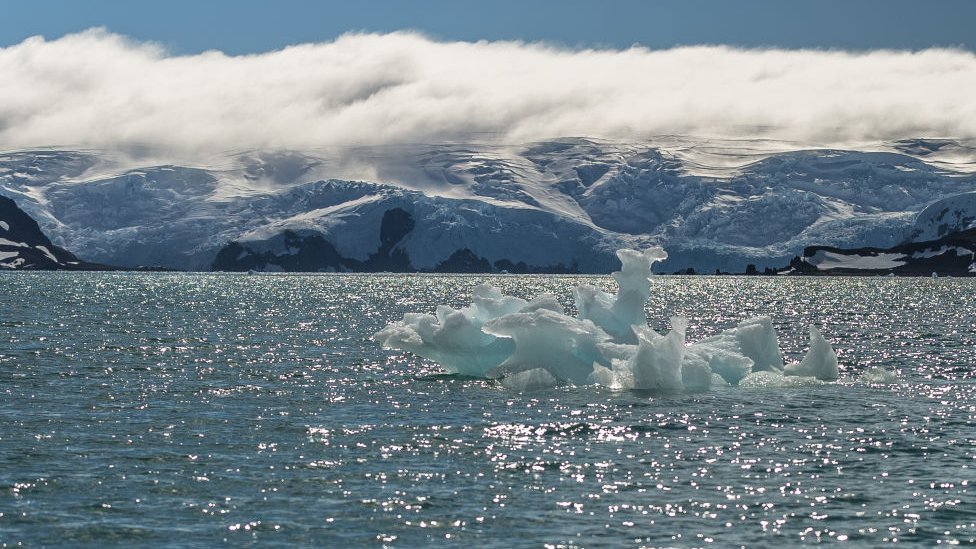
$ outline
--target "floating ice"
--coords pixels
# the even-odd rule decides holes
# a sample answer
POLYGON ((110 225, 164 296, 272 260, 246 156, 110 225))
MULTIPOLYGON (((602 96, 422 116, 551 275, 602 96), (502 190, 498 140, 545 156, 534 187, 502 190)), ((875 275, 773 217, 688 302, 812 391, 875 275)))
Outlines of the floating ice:
POLYGON ((473 290, 473 304, 458 311, 444 304, 436 308, 435 315, 407 312, 402 321, 391 323, 373 337, 385 347, 404 350, 437 362, 449 372, 475 376, 484 376, 486 372, 502 363, 514 350, 514 342, 509 339, 499 339, 481 330, 487 320, 517 312, 528 306, 528 302, 519 298, 503 296, 499 290, 482 284, 473 290))
POLYGON ((713 373, 720 375, 728 384, 735 385, 748 374, 755 371, 768 371, 781 372, 783 365, 782 356, 779 349, 777 337, 771 321, 768 317, 757 317, 742 321, 736 328, 726 330, 719 334, 705 339, 691 346, 689 353, 705 361, 713 373))
POLYGON ((519 312, 496 318, 486 323, 483 328, 485 332, 500 338, 510 338, 515 344, 514 352, 490 373, 501 375, 508 375, 522 371, 540 368, 548 370, 555 378, 578 384, 587 383, 593 370, 593 364, 606 361, 601 348, 611 338, 589 320, 580 320, 550 309, 539 309, 529 312, 519 312))
POLYGON ((507 389, 517 392, 523 392, 549 388, 557 385, 559 381, 549 373, 549 371, 543 368, 535 368, 533 369, 521 371, 501 378, 500 383, 507 389))
POLYGON ((785 375, 781 373, 772 371, 753 372, 741 380, 738 386, 744 388, 768 388, 791 387, 799 387, 824 384, 824 381, 811 376, 797 376, 785 375))
POLYGON ((704 391, 713 386, 775 387, 808 385, 838 378, 837 355, 815 327, 810 327, 810 350, 801 362, 785 367, 773 324, 769 317, 750 318, 716 335, 691 344, 685 343, 687 320, 679 317, 671 318, 672 329, 664 336, 649 328, 643 308, 650 295, 650 274, 653 263, 668 257, 661 247, 644 251, 618 250, 622 270, 611 274, 619 288, 615 296, 588 284, 576 288, 577 317, 568 316, 553 295, 542 295, 530 301, 503 295, 498 289, 484 285, 474 288, 472 305, 459 309, 439 305, 434 314, 407 313, 401 321, 391 323, 373 337, 385 347, 407 351, 440 363, 449 372, 475 376, 497 378, 502 385, 514 391, 527 391, 564 383, 583 384, 595 383, 614 388, 667 392, 704 391))
POLYGON ((810 349, 800 363, 787 366, 784 371, 784 375, 797 376, 810 376, 822 380, 835 380, 838 376, 838 366, 836 354, 830 345, 823 337, 816 327, 810 325, 810 349))
POLYGON ((899 383, 900 379, 897 373, 893 371, 878 367, 873 367, 861 374, 857 379, 857 383, 872 385, 887 385, 899 383))
MULTIPOLYGON (((615 388, 653 390, 668 392, 679 392, 684 389, 683 376, 683 363, 686 320, 681 318, 672 318, 672 330, 664 337, 648 327, 635 325, 632 327, 638 341, 636 351, 627 359, 611 359, 612 369, 608 369, 597 364, 594 379, 599 383, 615 388)), ((692 369, 700 369, 698 365, 692 364, 692 369)), ((708 376, 710 381, 711 372, 708 376)))
POLYGON ((614 272, 611 276, 617 283, 619 288, 617 295, 611 295, 592 285, 581 285, 575 289, 576 303, 580 319, 588 319, 608 333, 619 343, 636 344, 639 338, 633 329, 634 326, 644 326, 646 322, 644 306, 650 295, 650 283, 648 279, 653 263, 667 259, 667 254, 661 247, 655 247, 642 252, 626 249, 619 250, 615 253, 622 263, 621 271, 614 272))

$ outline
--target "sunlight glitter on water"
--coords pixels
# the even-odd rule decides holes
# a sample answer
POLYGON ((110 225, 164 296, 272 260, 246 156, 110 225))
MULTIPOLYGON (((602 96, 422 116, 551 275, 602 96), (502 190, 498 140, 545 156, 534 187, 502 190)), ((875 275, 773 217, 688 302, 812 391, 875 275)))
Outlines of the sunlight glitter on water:
POLYGON ((409 310, 431 311, 437 303, 466 304, 473 286, 486 281, 523 298, 548 290, 571 309, 571 289, 583 280, 610 289, 611 281, 603 277, 285 276, 24 273, 1 276, 5 290, 0 335, 0 535, 5 544, 43 545, 147 542, 207 546, 226 540, 233 543, 344 545, 464 543, 483 546, 536 545, 730 546, 839 540, 858 544, 968 542, 976 536, 972 483, 975 454, 976 389, 971 352, 976 340, 972 281, 953 280, 654 277, 649 323, 661 330, 672 312, 690 316, 689 337, 702 338, 757 313, 772 315, 786 355, 801 357, 806 344, 802 326, 817 321, 840 354, 842 380, 837 384, 789 389, 740 389, 670 396, 587 387, 565 387, 534 393, 512 394, 491 381, 443 375, 436 364, 402 353, 382 351, 369 339, 372 333, 409 310), (900 372, 897 385, 856 385, 854 376, 876 366, 900 372))

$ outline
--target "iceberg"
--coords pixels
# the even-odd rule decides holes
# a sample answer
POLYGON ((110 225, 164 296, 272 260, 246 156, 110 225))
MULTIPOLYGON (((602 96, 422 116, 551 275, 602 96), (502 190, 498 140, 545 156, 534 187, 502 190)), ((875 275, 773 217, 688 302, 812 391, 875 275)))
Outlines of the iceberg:
POLYGON ((391 323, 373 337, 386 348, 400 349, 437 362, 448 372, 481 377, 485 376, 486 372, 502 363, 514 350, 514 342, 509 339, 499 339, 481 330, 486 321, 520 311, 530 304, 524 300, 504 295, 497 288, 481 285, 473 290, 473 304, 458 311, 446 305, 438 306, 434 315, 418 313, 406 313, 402 321, 391 323))
POLYGON ((682 318, 672 318, 672 331, 663 336, 648 327, 635 325, 632 327, 638 341, 635 351, 626 359, 611 359, 612 369, 607 369, 603 366, 596 364, 597 372, 595 378, 599 383, 614 388, 650 390, 665 392, 680 392, 684 389, 683 374, 683 363, 686 320, 682 318))
POLYGON ((717 335, 702 340, 691 346, 690 353, 705 361, 712 371, 722 377, 727 384, 734 385, 752 372, 766 371, 781 372, 783 368, 783 361, 775 330, 769 317, 756 317, 740 322, 736 328, 726 330, 717 335))
POLYGON ((502 386, 515 391, 528 391, 563 384, 597 384, 616 389, 648 390, 665 393, 698 392, 717 386, 774 387, 804 386, 838 378, 837 354, 816 327, 810 326, 810 349, 800 362, 785 365, 771 317, 748 318, 715 335, 690 344, 686 340, 688 319, 671 317, 671 330, 663 336, 648 326, 644 308, 651 293, 650 276, 654 263, 668 257, 662 248, 653 248, 643 251, 617 250, 622 268, 611 275, 619 287, 615 295, 588 284, 575 289, 577 316, 569 316, 553 295, 543 294, 530 301, 504 295, 496 288, 484 285, 474 288, 471 305, 457 310, 445 305, 438 306, 434 314, 406 313, 401 321, 392 322, 373 336, 383 347, 407 351, 439 363, 447 372, 496 379, 502 386))
POLYGON ((814 377, 821 380, 834 380, 838 378, 838 366, 837 357, 835 352, 816 327, 810 326, 810 349, 800 363, 787 366, 784 371, 784 375, 814 377))
POLYGON ((543 368, 535 368, 533 369, 521 371, 501 378, 500 382, 505 388, 515 392, 525 392, 549 388, 558 385, 559 381, 550 374, 549 371, 543 368))
POLYGON ((507 338, 514 342, 514 352, 490 373, 501 376, 541 368, 547 370, 554 378, 578 384, 587 384, 593 371, 593 364, 606 361, 600 347, 611 338, 590 321, 577 319, 547 308, 542 308, 534 311, 514 313, 493 319, 484 325, 484 331, 503 340, 507 338))
POLYGON ((622 264, 621 270, 610 274, 619 287, 617 295, 612 295, 592 285, 581 285, 575 289, 576 303, 580 319, 588 319, 612 336, 616 342, 634 344, 638 343, 638 336, 632 327, 646 325, 644 306, 650 295, 650 282, 648 278, 653 263, 667 259, 667 254, 661 247, 655 247, 642 252, 626 249, 619 250, 615 253, 622 264))

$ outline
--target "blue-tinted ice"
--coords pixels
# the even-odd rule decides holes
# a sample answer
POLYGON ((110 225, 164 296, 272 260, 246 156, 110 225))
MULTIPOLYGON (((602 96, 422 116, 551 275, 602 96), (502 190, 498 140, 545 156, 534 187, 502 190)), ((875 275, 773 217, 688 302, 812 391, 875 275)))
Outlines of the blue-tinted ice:
POLYGON ((620 250, 616 253, 623 267, 612 275, 619 287, 615 296, 587 284, 575 289, 578 317, 568 316, 554 296, 543 294, 530 301, 504 295, 496 288, 484 285, 474 288, 472 304, 458 310, 441 304, 433 314, 407 313, 401 321, 391 323, 373 337, 385 347, 407 351, 435 361, 451 373, 499 379, 503 385, 518 392, 561 384, 601 384, 612 388, 650 390, 665 392, 704 391, 715 385, 785 386, 837 379, 838 365, 835 352, 817 329, 810 326, 810 349, 800 363, 784 365, 776 333, 769 317, 750 318, 714 336, 689 344, 685 338, 687 319, 676 317, 671 319, 672 330, 663 335, 648 327, 643 307, 650 295, 650 275, 653 264, 668 257, 661 247, 644 251, 620 250))

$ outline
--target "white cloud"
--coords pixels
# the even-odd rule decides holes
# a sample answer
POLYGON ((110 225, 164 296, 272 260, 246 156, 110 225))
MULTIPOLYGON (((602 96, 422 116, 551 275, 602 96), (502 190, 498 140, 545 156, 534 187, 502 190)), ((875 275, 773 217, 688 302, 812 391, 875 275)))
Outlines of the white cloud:
POLYGON ((216 52, 174 57, 153 44, 138 43, 98 29, 47 41, 38 36, 0 50, 0 148, 59 145, 129 150, 143 146, 175 157, 249 148, 298 148, 457 140, 496 140, 513 142, 567 135, 626 138, 665 134, 776 138, 823 144, 928 136, 976 138, 976 55, 962 50, 884 51, 746 50, 720 46, 683 47, 665 50, 568 50, 514 42, 444 43, 410 33, 347 35, 328 43, 300 45, 264 54, 232 57, 216 52))

